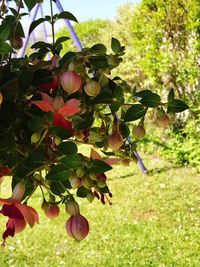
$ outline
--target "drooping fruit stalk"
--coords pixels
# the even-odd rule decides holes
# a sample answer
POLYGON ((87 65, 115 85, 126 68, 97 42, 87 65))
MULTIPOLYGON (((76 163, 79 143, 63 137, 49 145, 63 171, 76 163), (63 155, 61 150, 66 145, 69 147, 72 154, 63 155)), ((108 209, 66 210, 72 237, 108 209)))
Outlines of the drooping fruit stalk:
POLYGON ((14 199, 20 202, 25 192, 25 184, 22 182, 18 183, 14 188, 12 194, 11 199, 14 199))

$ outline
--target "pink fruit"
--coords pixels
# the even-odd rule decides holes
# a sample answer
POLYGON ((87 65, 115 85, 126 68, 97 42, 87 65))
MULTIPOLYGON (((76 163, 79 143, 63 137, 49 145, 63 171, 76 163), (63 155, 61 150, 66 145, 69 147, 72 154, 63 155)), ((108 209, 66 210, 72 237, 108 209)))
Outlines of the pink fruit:
POLYGON ((95 81, 89 81, 91 82, 87 82, 84 87, 84 90, 88 96, 93 96, 93 97, 97 96, 100 92, 100 84, 95 81))
POLYGON ((77 73, 74 71, 68 71, 63 73, 62 72, 61 79, 61 85, 63 89, 66 93, 70 95, 78 91, 81 87, 82 83, 81 76, 77 73))
POLYGON ((66 230, 69 235, 70 236, 76 240, 79 241, 83 240, 88 234, 89 232, 89 226, 88 222, 86 218, 80 214, 76 214, 78 215, 73 215, 67 220, 66 225, 66 230))
POLYGON ((55 218, 59 216, 60 210, 58 206, 57 205, 53 205, 49 203, 45 202, 42 204, 42 209, 43 209, 45 213, 48 218, 55 218))
POLYGON ((146 132, 143 126, 135 126, 132 131, 133 136, 137 138, 137 139, 141 139, 145 136, 146 132))
POLYGON ((20 37, 19 36, 11 38, 10 43, 13 48, 18 50, 22 48, 23 46, 23 39, 20 37))
POLYGON ((170 122, 170 119, 167 114, 162 115, 164 116, 157 116, 156 121, 159 126, 164 127, 168 126, 170 122))
POLYGON ((108 137, 107 141, 108 145, 111 149, 115 151, 116 150, 121 149, 119 148, 123 145, 124 141, 123 143, 123 138, 119 131, 115 131, 108 137))

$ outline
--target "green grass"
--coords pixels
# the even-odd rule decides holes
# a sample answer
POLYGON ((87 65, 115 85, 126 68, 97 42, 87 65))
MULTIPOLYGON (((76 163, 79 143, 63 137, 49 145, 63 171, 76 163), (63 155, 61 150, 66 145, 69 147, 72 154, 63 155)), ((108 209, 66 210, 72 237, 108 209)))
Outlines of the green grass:
MULTIPOLYGON (((128 267, 153 266, 163 267, 167 266, 184 267, 200 267, 200 176, 192 169, 181 167, 176 167, 164 161, 151 157, 145 157, 145 163, 150 171, 150 176, 142 175, 136 163, 128 167, 117 165, 108 175, 110 188, 113 194, 113 206, 103 206, 96 199, 91 205, 85 200, 80 199, 82 213, 89 219, 91 228, 89 236, 81 242, 75 242, 67 236, 64 228, 67 217, 63 209, 58 219, 51 220, 46 218, 40 209, 41 199, 38 192, 30 203, 40 212, 40 224, 31 229, 27 227, 25 231, 8 240, 6 247, 0 248, 0 267, 41 267, 45 266, 52 267, 62 266, 73 267, 128 267)), ((0 225, 0 232, 3 232, 6 219, 2 215, 0 225)), ((3 195, 7 184, 3 183, 1 190, 3 195)))

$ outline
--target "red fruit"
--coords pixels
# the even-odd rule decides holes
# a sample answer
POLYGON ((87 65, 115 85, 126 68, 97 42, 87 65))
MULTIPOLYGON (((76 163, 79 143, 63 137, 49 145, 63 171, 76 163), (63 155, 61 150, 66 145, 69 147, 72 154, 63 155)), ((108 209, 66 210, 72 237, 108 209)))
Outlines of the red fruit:
POLYGON ((124 142, 123 143, 123 138, 119 131, 114 131, 108 138, 107 142, 109 147, 113 150, 115 151, 116 150, 120 149, 121 145, 122 146, 124 142))
POLYGON ((50 93, 54 93, 58 86, 58 78, 55 74, 53 77, 53 81, 51 82, 40 85, 39 88, 42 92, 50 93))
POLYGON ((89 226, 88 222, 86 218, 80 214, 76 215, 74 215, 70 217, 66 223, 66 230, 69 235, 70 236, 76 240, 79 241, 83 240, 88 234, 89 232, 89 226))
POLYGON ((146 132, 143 126, 135 126, 132 131, 133 136, 137 138, 137 139, 141 139, 145 136, 146 132))
POLYGON ((162 115, 164 116, 157 116, 156 121, 159 126, 164 127, 168 126, 170 122, 170 119, 167 114, 162 115))
POLYGON ((18 37, 13 37, 10 41, 10 43, 13 48, 18 50, 22 48, 23 46, 23 39, 21 37, 17 36, 18 37))
POLYGON ((77 73, 74 71, 68 71, 63 73, 62 72, 61 79, 61 84, 63 89, 66 93, 70 95, 78 91, 81 87, 82 83, 81 76, 77 73))
POLYGON ((93 97, 97 96, 100 92, 100 84, 95 81, 89 81, 91 82, 87 82, 84 87, 84 90, 88 96, 93 96, 93 97))
POLYGON ((42 209, 43 209, 45 213, 48 218, 55 218, 59 216, 60 210, 58 206, 57 205, 53 205, 46 202, 45 201, 42 205, 42 209))

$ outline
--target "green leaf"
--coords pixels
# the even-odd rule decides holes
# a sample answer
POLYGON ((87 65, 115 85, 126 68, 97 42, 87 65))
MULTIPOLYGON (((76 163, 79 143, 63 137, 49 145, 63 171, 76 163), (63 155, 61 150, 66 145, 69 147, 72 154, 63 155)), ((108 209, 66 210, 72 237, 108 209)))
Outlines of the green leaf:
POLYGON ((75 143, 71 141, 66 141, 68 142, 64 142, 60 144, 59 144, 57 148, 58 152, 65 155, 76 154, 78 150, 76 145, 75 143))
POLYGON ((146 97, 152 94, 152 91, 148 90, 142 90, 136 93, 135 94, 136 97, 140 97, 141 98, 146 97))
POLYGON ((30 12, 33 8, 37 2, 36 0, 24 0, 25 3, 29 11, 30 12))
POLYGON ((39 25, 45 21, 46 21, 46 18, 39 18, 39 19, 32 22, 29 29, 29 36, 33 30, 39 25))
POLYGON ((0 40, 2 41, 6 41, 8 38, 12 29, 12 25, 8 23, 4 23, 4 24, 0 26, 0 40))
POLYGON ((1 41, 0 42, 0 54, 8 54, 12 52, 13 52, 13 50, 11 46, 5 42, 1 41))
POLYGON ((107 51, 107 48, 102 44, 96 44, 90 48, 90 51, 93 53, 98 53, 96 54, 100 53, 104 53, 104 55, 107 51))
POLYGON ((118 39, 117 41, 117 39, 113 37, 111 41, 111 47, 114 53, 119 53, 121 50, 121 45, 119 41, 118 39))
POLYGON ((74 15, 69 12, 65 11, 63 12, 62 12, 58 15, 58 19, 66 19, 71 20, 75 22, 79 22, 78 21, 74 15))
POLYGON ((51 126, 50 125, 49 130, 52 134, 57 135, 57 136, 62 138, 63 139, 67 139, 73 135, 72 133, 65 128, 61 126, 51 126))
POLYGON ((52 167, 52 168, 48 173, 45 178, 48 180, 55 181, 66 181, 68 178, 72 173, 72 171, 68 168, 66 168, 63 164, 59 164, 57 165, 52 167))
POLYGON ((161 99, 159 95, 154 93, 152 93, 143 97, 142 98, 140 101, 140 103, 144 105, 145 106, 153 108, 158 107, 160 105, 161 99))
POLYGON ((29 169, 35 169, 40 167, 44 165, 45 158, 43 154, 39 152, 35 151, 36 152, 31 153, 27 158, 25 162, 25 167, 29 169))
POLYGON ((93 56, 95 57, 91 57, 89 60, 92 66, 97 69, 103 69, 109 67, 107 59, 105 56, 95 56, 97 57, 93 56))
POLYGON ((47 83, 51 82, 53 81, 52 72, 50 70, 46 69, 39 69, 41 70, 37 70, 33 73, 32 84, 32 85, 37 86, 47 83))
POLYGON ((86 188, 82 186, 83 187, 79 187, 77 191, 77 196, 82 198, 86 198, 88 194, 91 190, 89 190, 86 188))
POLYGON ((112 169, 112 167, 103 161, 102 160, 94 159, 94 161, 93 159, 91 163, 91 167, 90 171, 94 173, 103 173, 112 169))
POLYGON ((65 168, 69 168, 76 169, 76 168, 81 166, 82 164, 81 158, 80 155, 76 154, 71 154, 73 155, 67 155, 61 159, 61 163, 65 165, 65 168))
POLYGON ((28 120, 28 125, 27 123, 28 128, 34 132, 38 132, 42 130, 43 128, 44 130, 44 122, 43 118, 38 116, 35 116, 33 117, 28 120))
POLYGON ((77 53, 72 52, 68 52, 59 60, 59 64, 61 68, 66 64, 68 64, 73 58, 76 54, 77 53))
POLYGON ((54 45, 54 46, 58 46, 57 45, 69 40, 70 38, 71 37, 63 36, 61 37, 59 37, 56 41, 54 45))
POLYGON ((174 99, 170 101, 169 100, 167 113, 177 113, 182 112, 187 109, 189 109, 189 106, 186 104, 181 100, 177 99, 174 99))
POLYGON ((36 49, 44 47, 49 47, 50 48, 53 46, 51 44, 41 41, 39 41, 35 43, 31 46, 32 50, 33 48, 36 49))
POLYGON ((124 121, 126 121, 124 122, 137 120, 145 116, 146 112, 145 107, 144 109, 143 105, 137 104, 135 104, 126 111, 124 121))
POLYGON ((104 88, 106 89, 101 90, 101 92, 93 99, 92 104, 109 104, 113 102, 113 98, 111 90, 107 89, 109 88, 104 88))
POLYGON ((32 73, 29 71, 27 70, 25 71, 20 74, 18 82, 19 82, 19 89, 20 95, 24 94, 26 92, 30 85, 32 80, 32 73))
POLYGON ((170 90, 168 94, 168 102, 172 101, 173 99, 174 101, 174 95, 175 97, 173 88, 171 89, 170 90))
POLYGON ((50 184, 50 188, 53 194, 60 196, 61 194, 65 192, 64 185, 63 186, 62 182, 51 182, 50 184))

